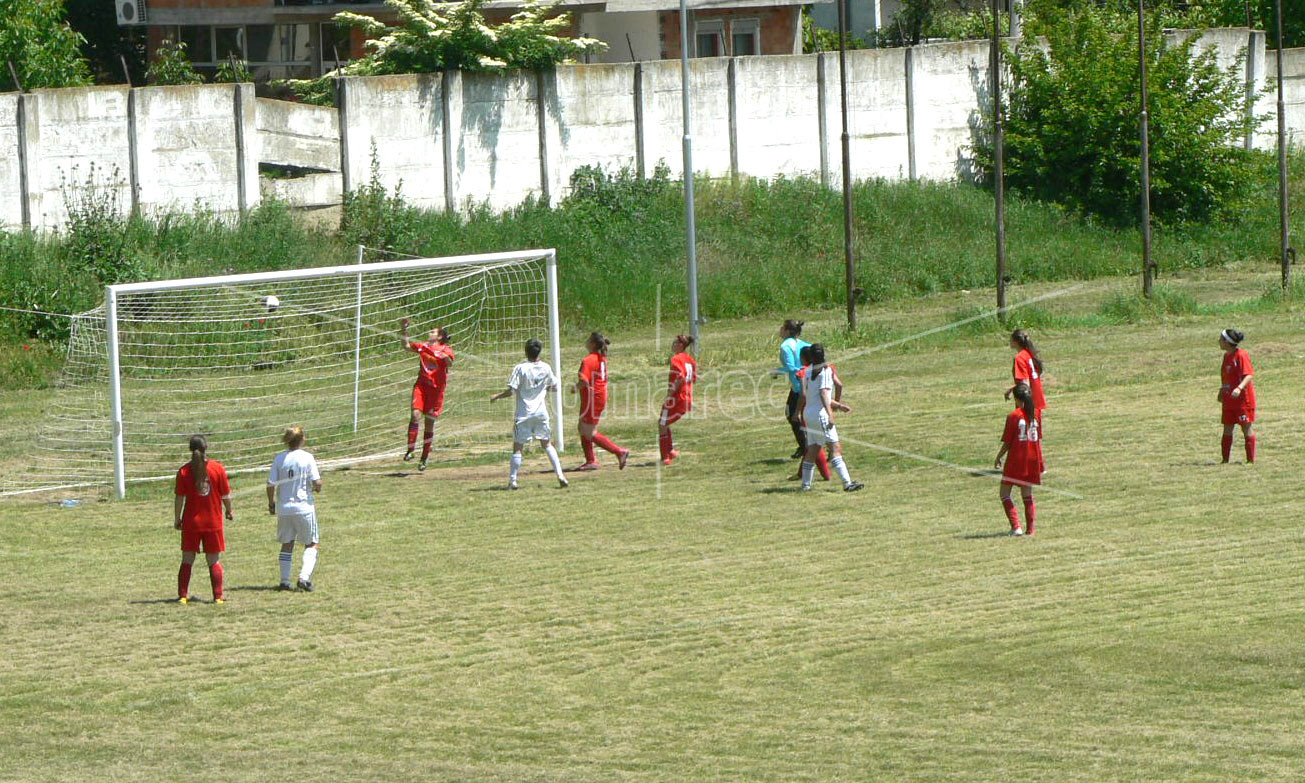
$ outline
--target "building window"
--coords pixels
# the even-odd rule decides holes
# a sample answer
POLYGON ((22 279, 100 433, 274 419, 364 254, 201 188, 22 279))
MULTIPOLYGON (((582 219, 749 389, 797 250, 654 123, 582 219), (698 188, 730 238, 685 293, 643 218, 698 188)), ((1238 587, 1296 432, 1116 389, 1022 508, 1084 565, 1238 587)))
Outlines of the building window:
POLYGON ((179 41, 185 45, 187 54, 192 62, 211 62, 213 59, 212 55, 211 28, 204 26, 180 26, 179 41))
POLYGON ((717 57, 725 55, 724 46, 724 23, 720 20, 710 20, 695 23, 695 46, 694 57, 717 57))
POLYGON ((755 19, 736 20, 731 23, 731 56, 746 56, 760 54, 760 21, 755 19))
POLYGON ((245 32, 243 27, 215 27, 214 32, 214 61, 225 61, 229 58, 233 57, 238 60, 245 60, 245 32))

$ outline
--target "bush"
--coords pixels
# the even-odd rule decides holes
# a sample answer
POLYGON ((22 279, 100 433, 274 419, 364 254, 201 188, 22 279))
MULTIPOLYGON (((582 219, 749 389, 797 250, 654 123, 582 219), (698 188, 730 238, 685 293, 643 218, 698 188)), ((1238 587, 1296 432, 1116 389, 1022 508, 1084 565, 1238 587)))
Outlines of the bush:
MULTIPOLYGON (((1100 11, 1090 7, 1068 11, 1047 27, 1049 49, 1024 46, 1011 57, 1012 86, 1006 125, 1006 179, 1012 189, 1126 226, 1138 222, 1140 197, 1139 80, 1136 60, 1137 34, 1112 34, 1100 11)), ((1158 31, 1152 27, 1147 34, 1149 64, 1152 212, 1158 222, 1206 222, 1235 204, 1248 188, 1254 169, 1239 143, 1254 123, 1245 117, 1241 59, 1226 71, 1219 69, 1213 51, 1195 52, 1196 39, 1165 49, 1158 31)), ((990 178, 992 167, 991 139, 983 138, 976 146, 976 158, 990 178)))
POLYGON ((186 52, 185 43, 165 40, 156 51, 154 61, 145 73, 149 83, 155 85, 181 85, 200 84, 203 80, 199 73, 194 69, 186 52))

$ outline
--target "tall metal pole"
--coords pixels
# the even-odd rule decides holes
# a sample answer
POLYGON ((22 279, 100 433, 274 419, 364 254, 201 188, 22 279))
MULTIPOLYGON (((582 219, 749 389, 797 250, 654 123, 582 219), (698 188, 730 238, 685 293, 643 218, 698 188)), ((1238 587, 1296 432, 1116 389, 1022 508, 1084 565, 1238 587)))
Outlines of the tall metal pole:
POLYGON ((847 0, 837 0, 838 6, 839 41, 839 57, 842 131, 841 138, 842 168, 842 183, 844 210, 845 282, 846 289, 848 329, 852 330, 856 328, 855 291, 855 264, 853 238, 853 218, 852 187, 846 57, 847 27, 847 0))
POLYGON ((991 85, 993 100, 995 217, 996 227, 996 282, 998 317, 1004 321, 1006 305, 1006 236, 1004 182, 1004 133, 1001 88, 1001 69, 999 17, 999 0, 992 0, 993 29, 991 47, 991 85))
POLYGON ((1149 299, 1152 294, 1154 267, 1151 256, 1150 174, 1148 92, 1146 60, 1146 40, 1144 0, 1138 0, 1139 60, 1141 86, 1140 95, 1141 106, 1140 121, 1141 155, 1141 198, 1143 273, 1143 295, 1149 299))
POLYGON ((690 334, 693 338, 693 353, 697 353, 699 345, 699 322, 696 249, 696 233, 694 199, 694 171, 692 161, 692 152, 688 22, 687 0, 680 0, 683 138, 683 173, 685 196, 690 334))
POLYGON ((1277 138, 1279 181, 1280 243, 1282 278, 1282 285, 1285 290, 1290 286, 1291 269, 1288 195, 1287 140, 1284 93, 1283 52, 1284 42, 1282 0, 1276 0, 1276 22, 1277 44, 1276 54, 1277 70, 1277 138))

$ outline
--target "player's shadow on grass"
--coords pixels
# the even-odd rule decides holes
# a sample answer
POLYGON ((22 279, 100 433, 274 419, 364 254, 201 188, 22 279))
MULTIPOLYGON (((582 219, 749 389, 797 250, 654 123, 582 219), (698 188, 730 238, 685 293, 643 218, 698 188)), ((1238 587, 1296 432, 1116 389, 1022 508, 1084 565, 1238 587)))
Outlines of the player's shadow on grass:
POLYGON ((976 540, 998 538, 1007 538, 1012 537, 1009 531, 995 531, 993 532, 960 534, 955 537, 961 540, 976 540))
POLYGON ((226 588, 227 590, 232 592, 241 591, 278 591, 278 585, 259 585, 247 585, 235 586, 226 588))
POLYGON ((773 466, 778 465, 785 465, 796 460, 792 460, 783 458, 768 458, 754 461, 752 464, 773 466))
MULTIPOLYGON (((761 489, 762 494, 803 494, 800 485, 794 483, 794 485, 788 486, 772 486, 761 489)), ((814 487, 811 492, 818 491, 814 487)))
POLYGON ((164 604, 174 604, 178 603, 178 599, 175 597, 170 598, 154 599, 142 599, 129 601, 129 605, 141 605, 164 604))

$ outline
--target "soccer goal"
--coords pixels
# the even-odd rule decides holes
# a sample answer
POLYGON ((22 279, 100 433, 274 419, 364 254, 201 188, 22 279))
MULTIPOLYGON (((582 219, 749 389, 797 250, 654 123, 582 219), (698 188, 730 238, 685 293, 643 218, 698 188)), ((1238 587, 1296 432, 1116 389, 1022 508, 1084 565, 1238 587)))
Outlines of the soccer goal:
MULTIPOLYGON (((120 499, 130 483, 171 478, 187 457, 187 435, 201 432, 210 440, 210 454, 234 473, 266 470, 284 426, 302 424, 318 460, 328 466, 403 454, 418 359, 400 344, 398 319, 411 317, 410 340, 422 341, 433 326, 447 328, 457 357, 449 376, 444 411, 435 435, 436 459, 443 448, 460 456, 501 446, 511 429, 512 404, 489 405, 488 396, 503 388, 529 337, 545 339, 554 369, 560 372, 557 254, 553 249, 367 263, 359 247, 359 263, 352 265, 107 286, 104 306, 74 317, 65 366, 54 400, 35 437, 33 459, 16 475, 0 485, 0 494, 18 494, 78 486, 112 486, 120 499)), ((554 434, 561 448, 562 390, 555 393, 554 434)))

